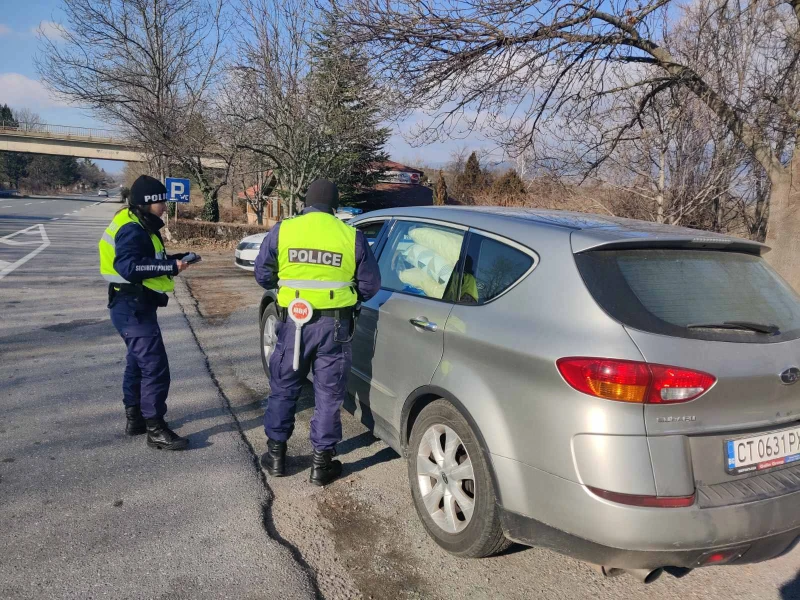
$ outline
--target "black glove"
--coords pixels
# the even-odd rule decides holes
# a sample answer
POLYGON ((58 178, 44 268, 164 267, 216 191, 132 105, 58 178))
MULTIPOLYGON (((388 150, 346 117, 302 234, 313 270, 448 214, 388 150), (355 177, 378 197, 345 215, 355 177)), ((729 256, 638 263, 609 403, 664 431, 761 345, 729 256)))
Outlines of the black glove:
POLYGON ((178 253, 176 254, 172 254, 167 256, 168 259, 173 260, 181 260, 190 253, 178 253))

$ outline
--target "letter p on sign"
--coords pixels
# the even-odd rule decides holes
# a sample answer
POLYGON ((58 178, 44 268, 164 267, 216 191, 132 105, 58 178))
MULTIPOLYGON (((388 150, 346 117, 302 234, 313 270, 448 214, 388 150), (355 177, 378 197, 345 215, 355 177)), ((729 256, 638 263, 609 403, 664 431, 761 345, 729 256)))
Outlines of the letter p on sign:
POLYGON ((168 194, 168 200, 174 202, 188 203, 190 200, 190 180, 177 178, 166 178, 165 183, 168 194))

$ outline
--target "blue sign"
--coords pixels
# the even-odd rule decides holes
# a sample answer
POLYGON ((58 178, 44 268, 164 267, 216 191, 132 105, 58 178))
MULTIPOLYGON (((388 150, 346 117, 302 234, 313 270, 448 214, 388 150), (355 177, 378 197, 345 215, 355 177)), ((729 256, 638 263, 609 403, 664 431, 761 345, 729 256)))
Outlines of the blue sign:
POLYGON ((165 183, 168 195, 168 201, 175 202, 186 203, 190 202, 190 179, 166 178, 165 183))

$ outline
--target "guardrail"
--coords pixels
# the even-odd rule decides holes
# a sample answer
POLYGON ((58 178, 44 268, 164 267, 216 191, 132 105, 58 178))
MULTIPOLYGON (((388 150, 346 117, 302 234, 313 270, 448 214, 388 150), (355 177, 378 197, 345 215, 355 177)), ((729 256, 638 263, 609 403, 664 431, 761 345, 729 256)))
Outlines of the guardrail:
POLYGON ((84 141, 110 143, 117 143, 121 145, 130 145, 119 132, 111 130, 36 123, 18 123, 11 121, 0 121, 0 132, 5 132, 34 137, 50 137, 56 139, 72 139, 84 141))

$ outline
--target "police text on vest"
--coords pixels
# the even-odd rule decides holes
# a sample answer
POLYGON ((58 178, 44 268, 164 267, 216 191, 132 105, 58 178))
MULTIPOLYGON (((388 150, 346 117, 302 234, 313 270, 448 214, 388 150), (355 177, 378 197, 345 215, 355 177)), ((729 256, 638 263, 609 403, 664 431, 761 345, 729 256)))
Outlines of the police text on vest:
POLYGON ((289 262, 294 263, 315 264, 336 267, 341 267, 343 255, 339 253, 313 249, 297 249, 291 248, 288 250, 289 262))

